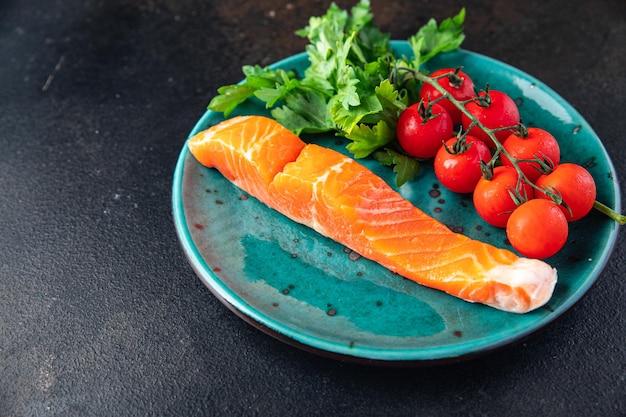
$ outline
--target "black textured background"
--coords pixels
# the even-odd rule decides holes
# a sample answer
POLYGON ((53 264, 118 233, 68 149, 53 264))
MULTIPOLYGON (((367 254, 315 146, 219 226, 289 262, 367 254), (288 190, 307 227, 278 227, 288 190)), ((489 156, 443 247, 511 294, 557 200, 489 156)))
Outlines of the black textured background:
MULTIPOLYGON (((302 50, 305 42, 292 33, 306 24, 309 16, 323 14, 330 2, 269 0, 234 2, 181 0, 1 0, 0 5, 0 416, 313 416, 626 416, 626 274, 623 232, 609 264, 590 293, 560 321, 522 343, 467 363, 415 369, 384 369, 340 363, 289 347, 240 320, 206 290, 188 265, 176 239, 170 208, 172 174, 178 154, 186 137, 218 86, 240 80, 242 64, 264 65, 302 50)), ((397 39, 405 39, 431 16, 441 20, 468 6, 465 47, 511 64, 544 81, 578 109, 601 137, 622 179, 626 178, 624 135, 626 128, 626 4, 623 0, 569 1, 372 1, 377 23, 397 39)), ((354 2, 340 1, 339 6, 350 7, 354 2)))

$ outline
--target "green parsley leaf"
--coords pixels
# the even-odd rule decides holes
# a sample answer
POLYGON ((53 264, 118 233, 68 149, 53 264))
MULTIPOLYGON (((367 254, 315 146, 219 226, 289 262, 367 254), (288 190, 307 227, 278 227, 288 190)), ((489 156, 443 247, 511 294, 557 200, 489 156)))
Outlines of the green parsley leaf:
POLYGON ((359 32, 363 28, 367 26, 371 23, 373 19, 373 15, 370 9, 370 0, 363 0, 351 8, 351 12, 349 18, 347 22, 346 31, 348 33, 359 32))
POLYGON ((277 83, 273 88, 263 87, 256 91, 255 91, 254 95, 262 101, 266 102, 266 108, 273 108, 279 100, 284 100, 291 91, 300 87, 300 83, 298 80, 287 77, 284 71, 281 73, 286 76, 281 83, 277 83))
POLYGON ((207 109, 217 112, 223 112, 225 117, 226 117, 240 104, 244 102, 253 95, 254 91, 255 90, 244 84, 237 84, 233 85, 221 86, 218 90, 219 95, 214 97, 210 102, 207 109))
POLYGON ((263 68, 258 65, 253 66, 244 66, 242 69, 245 76, 245 84, 250 87, 256 90, 263 88, 271 88, 278 84, 283 84, 287 78, 294 78, 294 74, 291 72, 287 72, 281 69, 273 70, 267 67, 263 68))
POLYGON ((361 124, 356 127, 346 134, 346 137, 352 141, 346 148, 353 154, 355 158, 364 158, 368 156, 376 150, 392 141, 395 137, 395 132, 385 121, 379 121, 376 125, 372 126, 361 124))
POLYGON ((382 106, 375 94, 361 96, 360 102, 359 106, 345 108, 343 104, 336 98, 332 98, 329 103, 329 108, 331 115, 333 121, 341 132, 350 132, 362 121, 364 117, 375 114, 382 111, 382 106))
POLYGON ((465 18, 465 8, 462 8, 460 12, 455 16, 444 20, 438 25, 434 19, 430 19, 416 34, 409 38, 409 42, 415 53, 416 59, 419 59, 419 64, 415 69, 419 69, 419 65, 424 63, 436 55, 443 52, 449 52, 458 49, 464 40, 463 25, 465 18))
POLYGON ((401 96, 399 92, 389 79, 384 79, 375 89, 376 96, 381 103, 383 108, 382 113, 379 117, 383 118, 395 128, 396 123, 400 113, 408 104, 404 96, 401 96))
POLYGON ((408 181, 413 179, 417 173, 419 173, 420 166, 418 161, 411 157, 388 148, 382 150, 376 151, 373 155, 374 158, 384 165, 389 166, 393 166, 393 170, 396 174, 396 186, 399 187, 408 181))
POLYGON ((319 93, 309 91, 307 92, 294 94, 287 96, 285 105, 272 110, 271 114, 281 124, 298 135, 301 133, 315 133, 326 132, 334 130, 334 125, 330 118, 327 108, 327 104, 326 97, 319 93))
POLYGON ((406 155, 397 153, 394 157, 394 166, 393 170, 396 174, 396 185, 399 187, 408 181, 413 179, 415 175, 419 172, 419 164, 417 160, 406 155))
POLYGON ((374 24, 369 0, 361 0, 347 12, 332 3, 324 15, 310 18, 307 26, 295 33, 309 40, 306 50, 309 65, 300 77, 292 71, 247 65, 242 68, 245 78, 241 83, 220 87, 208 106, 210 110, 222 112, 226 118, 238 105, 253 97, 263 102, 277 121, 297 134, 306 133, 333 132, 348 139, 347 149, 357 158, 373 156, 382 163, 393 167, 398 186, 415 176, 420 167, 416 160, 392 149, 399 149, 395 133, 398 116, 409 104, 418 101, 419 83, 414 74, 422 65, 437 54, 457 49, 464 40, 463 27, 466 9, 438 24, 433 18, 408 40, 413 53, 412 57, 394 57, 390 44, 390 37, 374 24))

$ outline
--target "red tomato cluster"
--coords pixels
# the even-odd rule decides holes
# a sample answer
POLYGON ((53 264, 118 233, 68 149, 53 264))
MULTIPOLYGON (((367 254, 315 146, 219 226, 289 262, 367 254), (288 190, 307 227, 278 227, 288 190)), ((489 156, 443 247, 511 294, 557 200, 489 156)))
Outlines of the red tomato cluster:
POLYGON ((452 192, 471 193, 475 208, 482 219, 493 226, 505 228, 509 241, 520 254, 533 258, 546 258, 555 254, 565 245, 568 234, 568 223, 580 219, 592 210, 596 196, 595 182, 587 170, 578 164, 562 163, 558 141, 546 130, 535 127, 526 128, 520 122, 520 112, 514 100, 504 92, 491 90, 475 93, 474 83, 466 73, 450 68, 441 68, 429 76, 464 107, 464 111, 442 95, 440 91, 429 83, 424 83, 420 92, 420 102, 410 106, 399 117, 397 129, 398 143, 408 155, 422 159, 434 158, 434 172, 441 184, 452 192), (491 135, 486 133, 477 122, 490 131, 491 135))

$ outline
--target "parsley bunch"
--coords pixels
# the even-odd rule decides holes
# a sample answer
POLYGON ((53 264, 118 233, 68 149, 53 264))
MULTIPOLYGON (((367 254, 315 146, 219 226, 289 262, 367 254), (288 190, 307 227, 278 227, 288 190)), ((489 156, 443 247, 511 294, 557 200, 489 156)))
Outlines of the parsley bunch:
POLYGON ((433 18, 408 40, 414 55, 410 58, 394 56, 390 44, 390 37, 374 24, 369 0, 362 0, 348 12, 332 4, 324 16, 311 17, 307 26, 295 33, 310 40, 306 50, 310 64, 301 78, 292 71, 249 65, 242 67, 245 78, 241 83, 220 87, 208 107, 211 111, 222 112, 226 118, 240 104, 253 97, 264 103, 276 120, 296 134, 332 132, 349 140, 347 148, 355 158, 363 158, 371 155, 385 165, 393 165, 398 186, 413 177, 419 168, 417 161, 403 153, 396 143, 395 129, 399 115, 408 105, 418 100, 419 83, 412 75, 427 61, 439 53, 457 50, 464 39, 463 28, 465 9, 438 24, 433 18))

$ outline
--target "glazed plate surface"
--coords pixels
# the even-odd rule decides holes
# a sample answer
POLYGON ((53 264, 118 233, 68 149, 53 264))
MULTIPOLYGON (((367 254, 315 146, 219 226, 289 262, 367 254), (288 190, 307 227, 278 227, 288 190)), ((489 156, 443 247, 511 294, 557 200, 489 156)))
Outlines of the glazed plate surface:
MULTIPOLYGON (((173 189, 173 210, 175 226, 184 251, 196 273, 212 293, 242 318, 278 339, 316 353, 347 360, 373 363, 412 364, 455 361, 483 354, 522 339, 549 324, 573 306, 593 285, 611 254, 619 228, 613 221, 595 211, 579 222, 571 224, 569 241, 560 253, 546 261, 558 269, 559 279, 552 300, 543 308, 522 316, 466 302, 406 280, 309 229, 293 222, 238 189, 215 170, 201 167, 183 145, 174 174, 173 189)), ((597 135, 578 112, 545 84, 518 69, 485 56, 464 50, 438 56, 427 65, 427 69, 462 66, 479 87, 489 83, 491 88, 504 91, 517 101, 525 125, 545 128, 559 140, 563 161, 582 164, 590 171, 597 183, 599 201, 620 212, 620 191, 612 163, 597 135)), ((471 237, 510 249, 503 230, 491 227, 478 217, 468 196, 451 193, 439 186, 430 165, 424 162, 417 178, 399 189, 402 195, 418 207, 450 227, 471 237)), ((305 53, 278 62, 272 66, 301 72, 309 65, 305 53)), ((207 111, 191 131, 190 136, 223 120, 222 114, 207 111)), ((304 138, 345 153, 346 142, 330 135, 304 138)), ((395 179, 390 169, 370 160, 360 161, 392 185, 395 179)), ((251 102, 239 107, 237 114, 268 114, 263 105, 251 102)), ((396 42, 392 43, 397 54, 410 55, 406 42, 396 42)))

